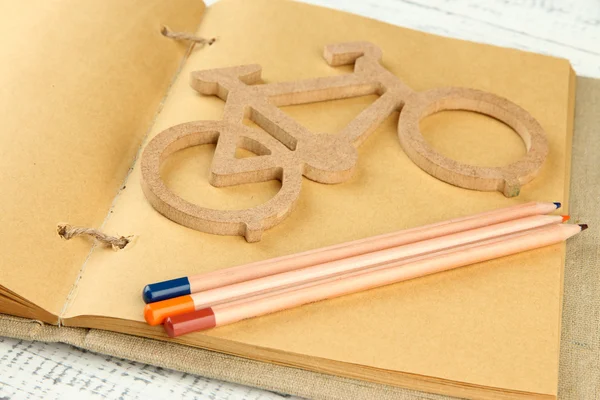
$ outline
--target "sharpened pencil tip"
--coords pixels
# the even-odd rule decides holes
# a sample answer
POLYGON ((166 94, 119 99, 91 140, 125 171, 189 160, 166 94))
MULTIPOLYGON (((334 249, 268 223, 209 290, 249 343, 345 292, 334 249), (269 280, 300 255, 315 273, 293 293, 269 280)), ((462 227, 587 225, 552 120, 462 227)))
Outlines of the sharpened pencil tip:
POLYGON ((565 222, 569 220, 570 218, 570 216, 568 215, 562 215, 562 222, 565 222))
POLYGON ((554 202, 553 205, 554 203, 557 209, 561 208, 561 206, 562 206, 560 202, 554 202))
POLYGON ((581 226, 581 231, 582 231, 588 228, 588 225, 586 224, 579 224, 580 228, 581 226))

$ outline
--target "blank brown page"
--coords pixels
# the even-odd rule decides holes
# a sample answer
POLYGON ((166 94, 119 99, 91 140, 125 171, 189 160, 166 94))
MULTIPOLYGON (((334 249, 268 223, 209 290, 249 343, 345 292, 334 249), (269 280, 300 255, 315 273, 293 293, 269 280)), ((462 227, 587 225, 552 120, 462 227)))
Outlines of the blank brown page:
POLYGON ((161 23, 184 29, 195 29, 201 19, 204 3, 193 0, 176 0, 167 4, 159 1, 46 2, 46 1, 3 3, 0 28, 0 53, 3 61, 0 65, 0 118, 2 122, 0 133, 0 291, 10 291, 20 302, 44 309, 45 315, 31 309, 26 316, 55 324, 92 244, 84 239, 66 243, 56 235, 57 224, 61 222, 97 227, 105 218, 111 203, 124 179, 141 140, 150 126, 159 104, 187 50, 187 45, 175 44, 160 34, 161 23))

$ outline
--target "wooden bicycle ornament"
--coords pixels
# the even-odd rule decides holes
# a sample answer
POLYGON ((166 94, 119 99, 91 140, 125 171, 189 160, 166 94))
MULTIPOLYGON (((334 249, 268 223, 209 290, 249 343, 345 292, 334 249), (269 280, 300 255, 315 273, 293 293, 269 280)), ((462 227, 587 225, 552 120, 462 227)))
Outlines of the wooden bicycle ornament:
POLYGON ((511 102, 493 94, 466 88, 440 88, 416 93, 380 64, 382 54, 379 48, 368 42, 354 42, 325 46, 324 57, 331 66, 354 64, 354 72, 346 75, 258 85, 262 68, 257 64, 192 72, 190 85, 201 94, 215 95, 226 101, 223 120, 187 122, 167 129, 156 136, 145 148, 142 158, 142 186, 147 199, 157 211, 179 224, 205 232, 224 235, 243 235, 248 242, 260 241, 263 232, 282 221, 292 210, 300 194, 302 176, 321 183, 340 183, 350 178, 357 163, 357 148, 392 112, 401 111, 398 124, 398 135, 402 148, 415 164, 438 179, 463 188, 485 191, 502 191, 506 197, 518 196, 521 186, 536 176, 548 153, 548 143, 540 125, 528 112, 511 102), (481 167, 464 164, 448 158, 433 150, 419 131, 419 121, 429 115, 443 110, 470 110, 493 117, 505 123, 519 134, 526 145, 527 153, 521 160, 503 167, 481 167), (220 187, 278 179, 282 186, 275 196, 263 204, 243 210, 214 210, 190 203, 170 191, 160 177, 161 163, 171 154, 186 147, 217 143, 209 177, 210 184, 220 187), (353 120, 337 135, 315 135, 277 107, 362 96, 376 94, 381 96, 353 120), (251 151, 259 157, 236 158, 234 153, 238 147, 251 151), (245 116, 258 125, 270 135, 243 125, 245 116))

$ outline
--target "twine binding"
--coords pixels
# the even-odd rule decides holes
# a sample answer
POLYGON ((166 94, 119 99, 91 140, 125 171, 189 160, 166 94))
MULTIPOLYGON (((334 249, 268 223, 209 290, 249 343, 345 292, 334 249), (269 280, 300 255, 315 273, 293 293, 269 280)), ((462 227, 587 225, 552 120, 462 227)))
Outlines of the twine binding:
POLYGON ((98 230, 91 228, 72 226, 68 224, 59 224, 57 227, 57 232, 60 237, 66 240, 69 240, 74 237, 81 236, 86 236, 94 238, 95 240, 108 247, 109 246, 116 251, 124 248, 131 240, 131 236, 126 237, 122 236, 118 237, 108 235, 98 230))
POLYGON ((161 34, 166 37, 176 40, 185 40, 204 45, 211 45, 216 41, 215 37, 208 39, 200 37, 184 32, 174 32, 165 26, 161 30, 161 34))

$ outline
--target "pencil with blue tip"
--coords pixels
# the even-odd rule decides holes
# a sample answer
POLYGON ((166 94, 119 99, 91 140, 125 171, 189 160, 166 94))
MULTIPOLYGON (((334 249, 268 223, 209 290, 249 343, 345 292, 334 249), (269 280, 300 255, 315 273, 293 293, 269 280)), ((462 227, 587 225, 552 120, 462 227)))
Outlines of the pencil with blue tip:
POLYGON ((147 285, 143 290, 143 299, 145 303, 153 303, 212 289, 266 276, 294 270, 377 251, 442 236, 526 217, 550 213, 561 207, 560 203, 531 202, 445 221, 415 228, 408 229, 299 253, 256 262, 222 270, 164 281, 147 285))

